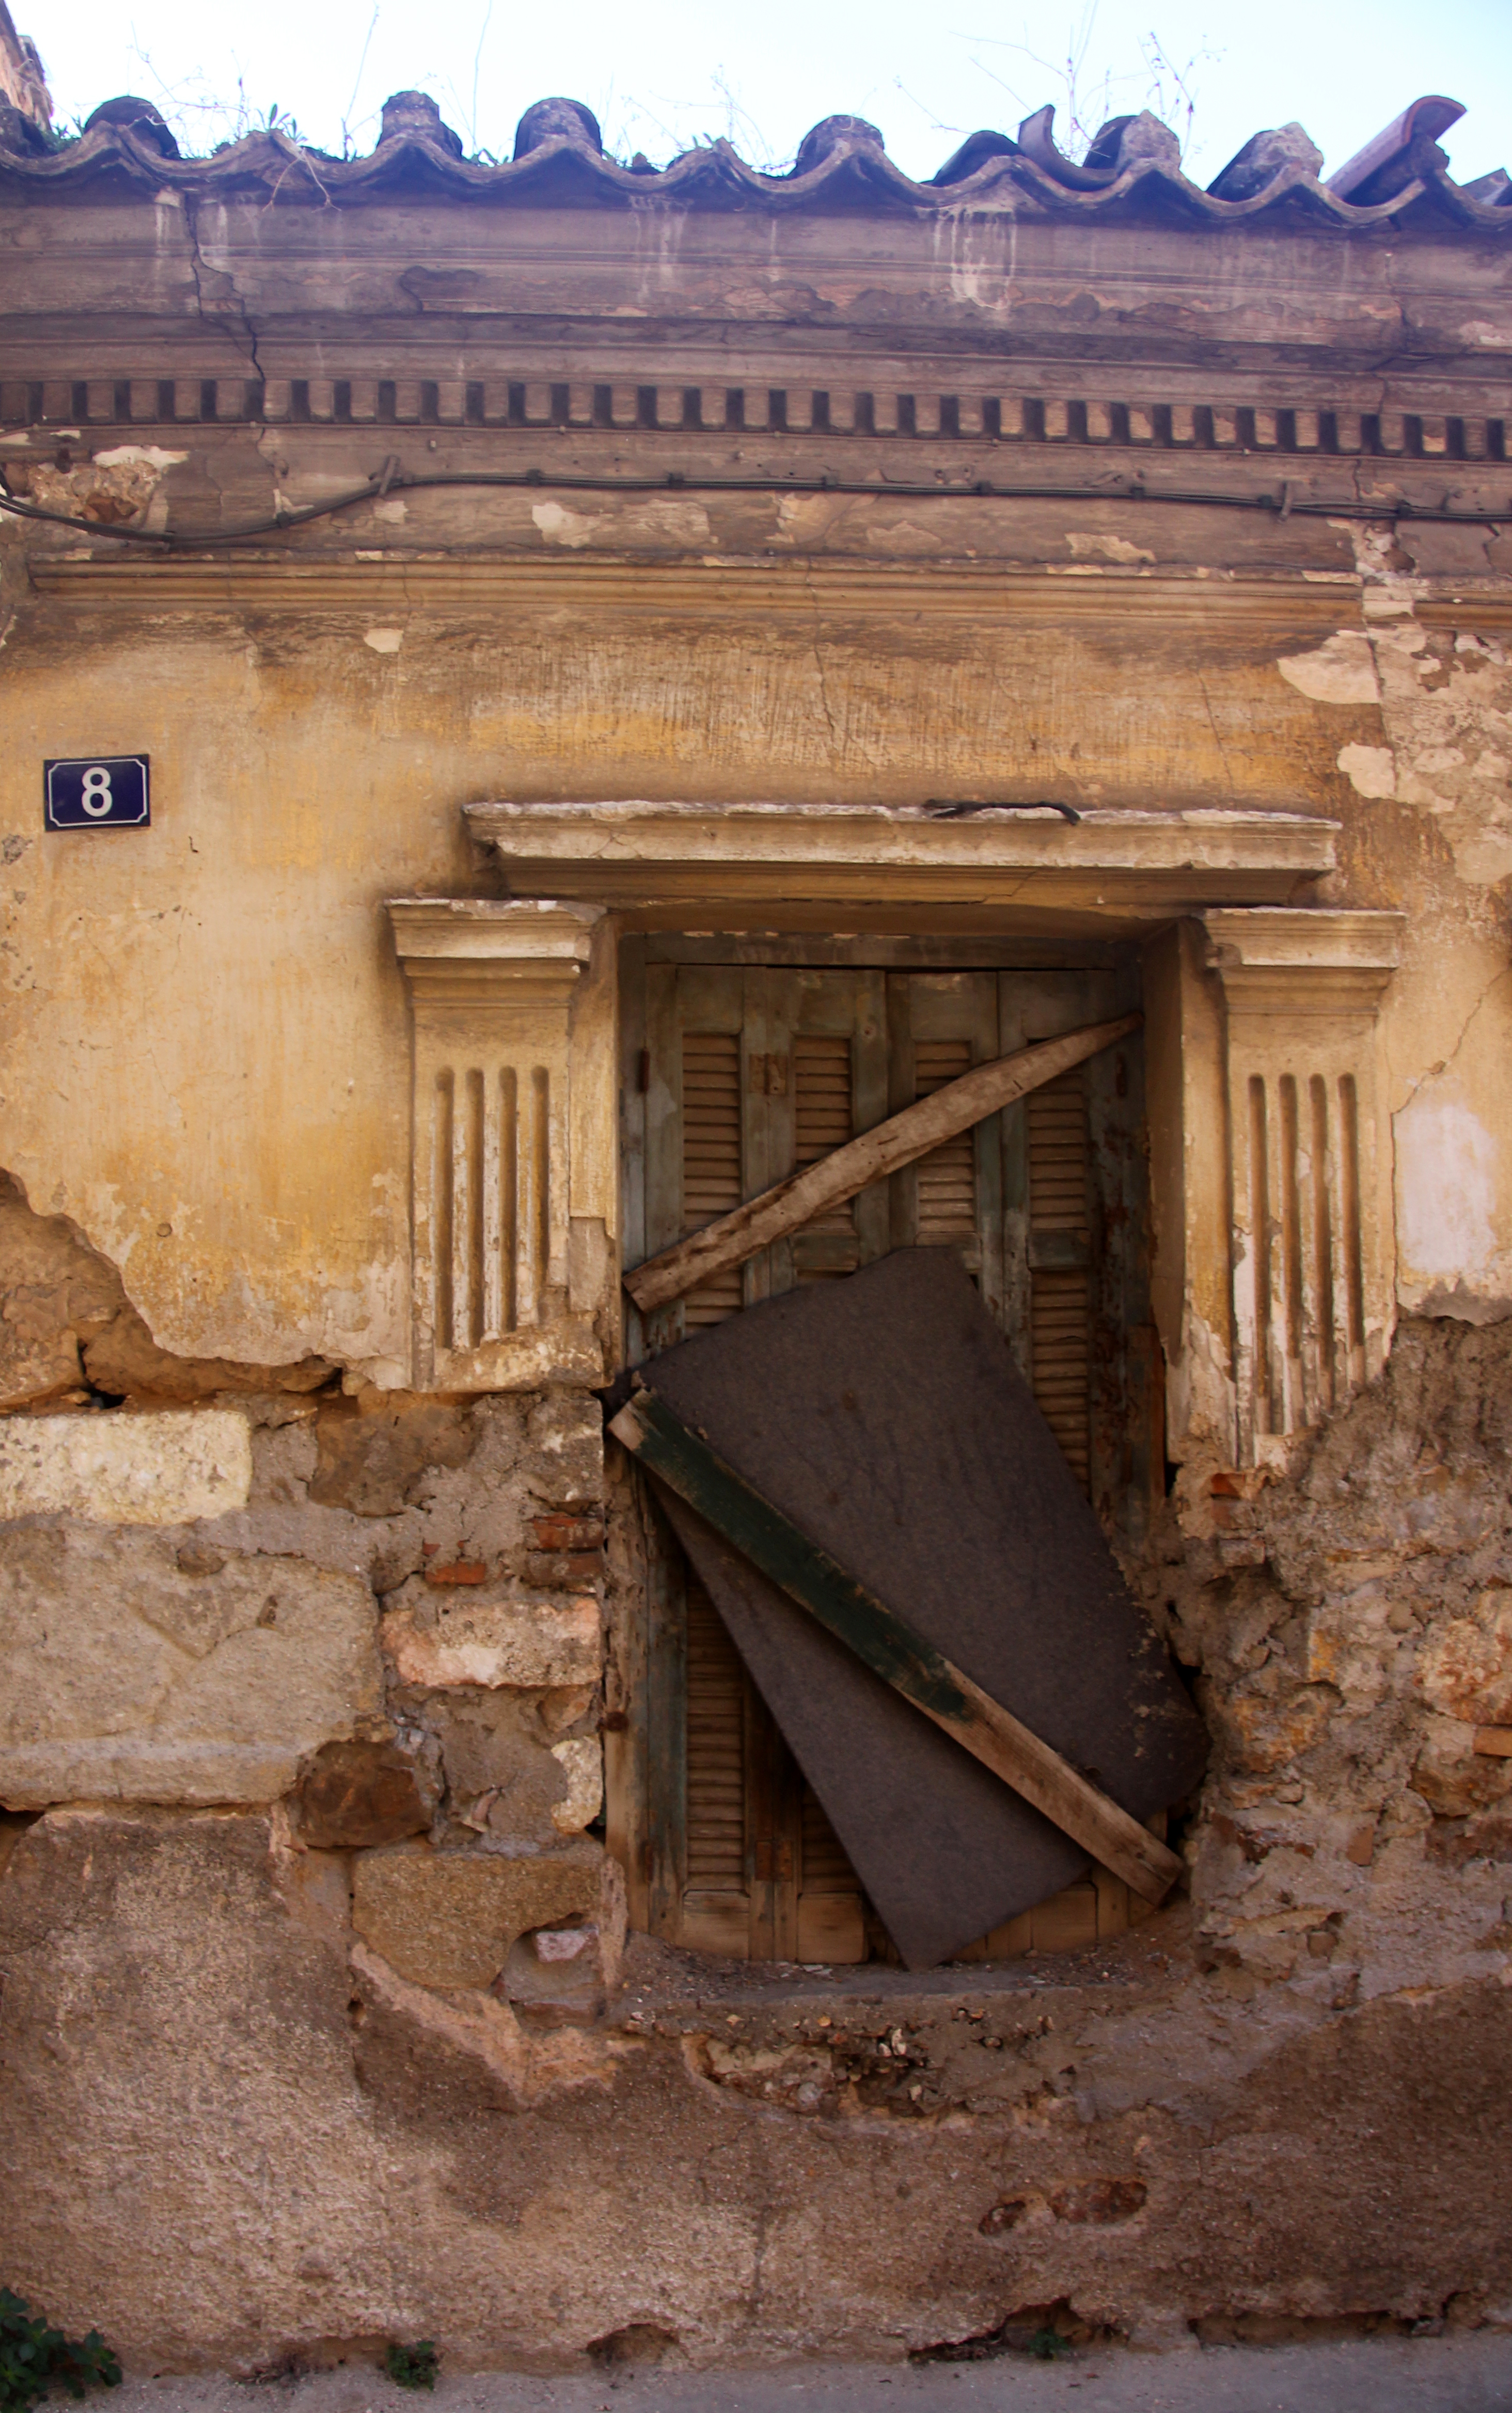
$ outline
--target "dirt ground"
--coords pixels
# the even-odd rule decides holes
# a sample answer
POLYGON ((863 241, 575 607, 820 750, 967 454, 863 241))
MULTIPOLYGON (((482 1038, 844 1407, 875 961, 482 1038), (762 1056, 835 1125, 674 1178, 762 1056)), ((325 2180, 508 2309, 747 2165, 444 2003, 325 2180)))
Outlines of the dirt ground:
POLYGON ((973 2363, 910 2366, 793 2364, 763 2371, 698 2373, 634 2367, 568 2378, 493 2374, 442 2376, 432 2396, 403 2391, 357 2363, 315 2375, 248 2382, 217 2376, 131 2380, 109 2400, 110 2413, 397 2413, 424 2406, 434 2413, 967 2413, 968 2407, 1003 2413, 1505 2413, 1512 2406, 1512 2333, 1483 2332, 1421 2339, 1376 2338, 1272 2346, 1189 2346, 1157 2354, 1090 2348, 1046 2363, 1017 2355, 973 2363))

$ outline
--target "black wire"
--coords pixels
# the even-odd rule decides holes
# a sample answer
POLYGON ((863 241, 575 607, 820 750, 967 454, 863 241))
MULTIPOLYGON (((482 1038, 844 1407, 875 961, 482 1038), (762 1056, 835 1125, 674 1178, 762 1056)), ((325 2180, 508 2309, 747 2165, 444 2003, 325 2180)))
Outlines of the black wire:
POLYGON ((1288 481, 1278 495, 1238 495, 1194 489, 1149 488, 1134 480, 1119 486, 1001 483, 981 478, 969 483, 845 481, 832 475, 741 478, 685 474, 612 478, 530 468, 521 472, 457 471, 409 475, 395 473, 391 463, 363 485, 347 494, 235 527, 200 533, 157 531, 118 526, 47 510, 0 491, 0 512, 126 542, 202 552, 279 534, 385 496, 446 488, 552 489, 600 494, 679 492, 751 494, 785 491, 856 497, 918 500, 975 498, 1075 503, 1139 502, 1267 512, 1281 519, 1309 516, 1395 525, 1401 521, 1498 527, 1512 525, 1512 512, 1465 511, 1416 504, 1403 497, 1379 503, 1298 497, 1288 481))
POLYGON ((1050 800, 1024 803, 994 800, 960 802, 931 799, 926 801, 925 809, 931 817, 939 819, 962 818, 983 811, 1004 810, 1018 812, 1047 810, 1060 814, 1071 824, 1079 824, 1083 817, 1081 812, 1066 804, 1050 800))

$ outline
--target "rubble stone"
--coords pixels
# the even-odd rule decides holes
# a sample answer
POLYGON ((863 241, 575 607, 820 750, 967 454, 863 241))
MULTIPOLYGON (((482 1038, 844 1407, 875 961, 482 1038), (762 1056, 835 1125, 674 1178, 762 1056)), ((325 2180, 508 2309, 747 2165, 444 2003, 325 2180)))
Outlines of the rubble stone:
POLYGON ((400 1841, 430 1828, 432 1809, 416 1758, 391 1744, 360 1741, 327 1743, 303 1773, 294 1798, 299 1831, 304 1843, 316 1849, 375 1847, 400 1841))
POLYGON ((552 1820, 561 1833, 578 1832, 589 1826, 598 1816, 602 1806, 603 1793, 601 1747, 595 1738, 572 1738, 551 1746, 551 1756, 565 1769, 568 1779, 568 1796, 552 1809, 552 1820))
POLYGON ((440 1598, 411 1578, 401 1589, 382 1621, 382 1643, 405 1683, 420 1686, 557 1687, 595 1682, 601 1665, 600 1615, 597 1600, 586 1596, 566 1600, 478 1599, 470 1591, 440 1598))
POLYGON ((567 1771, 542 1739, 536 1695, 509 1688, 491 1690, 445 1690, 426 1695, 400 1695, 405 1713, 434 1739, 445 1781, 447 1815, 456 1828, 509 1840, 519 1848, 541 1849, 554 1846, 562 1831, 556 1814, 571 1793, 567 1771))
POLYGON ((502 1854, 402 1849, 363 1855, 354 1870, 352 1913, 356 1932, 402 1976, 415 1983, 444 1991, 488 1986, 497 1977, 516 1939, 529 1930, 561 1924, 575 1914, 591 1917, 604 1909, 604 1856, 598 1846, 582 1842, 559 1851, 506 1857, 502 1854))
POLYGON ((336 1401, 323 1411, 318 1424, 319 1467, 307 1496, 321 1505, 346 1508, 366 1517, 397 1516, 409 1504, 422 1478, 437 1469, 463 1466, 471 1453, 476 1434, 467 1410, 451 1403, 391 1394, 365 1394, 361 1401, 336 1401))

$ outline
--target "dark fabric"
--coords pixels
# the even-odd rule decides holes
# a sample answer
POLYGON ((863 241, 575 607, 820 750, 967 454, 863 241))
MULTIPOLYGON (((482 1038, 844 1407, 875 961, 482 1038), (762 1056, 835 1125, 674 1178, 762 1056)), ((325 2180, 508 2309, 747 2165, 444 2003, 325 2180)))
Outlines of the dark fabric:
MULTIPOLYGON (((1153 1629, 1129 1593, 1100 1530, 1006 1346, 953 1250, 898 1250, 853 1277, 792 1290, 664 1353, 642 1370, 667 1405, 840 1564, 1133 1814, 1143 1819, 1191 1790, 1206 1763, 1207 1735, 1153 1629)), ((911 1968, 929 1966, 1085 1873, 1088 1856, 899 1697, 680 1503, 661 1490, 669 1517, 892 1937, 911 1968)))

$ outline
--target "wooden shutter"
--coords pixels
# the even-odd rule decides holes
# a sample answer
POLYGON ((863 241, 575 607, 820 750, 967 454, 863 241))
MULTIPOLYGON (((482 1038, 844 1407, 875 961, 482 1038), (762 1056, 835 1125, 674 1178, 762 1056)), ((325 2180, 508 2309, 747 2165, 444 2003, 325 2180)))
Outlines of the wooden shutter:
POLYGON ((704 1590, 689 1567, 685 1576, 686 1646, 685 1879, 679 1939, 689 1947, 739 1958, 749 1955, 749 1906, 746 1870, 746 1770, 744 1706, 748 1680, 736 1651, 704 1590))
MULTIPOLYGON (((648 1254, 988 1058, 1116 1011, 1128 1000, 1104 975, 1074 972, 897 973, 667 963, 646 967, 644 1028, 648 1041, 643 1223, 648 1254)), ((1137 1058, 1106 1057, 1075 1071, 697 1292, 647 1324, 644 1345, 653 1350, 778 1290, 852 1271, 895 1245, 954 1245, 1001 1325, 1079 1481, 1106 1484, 1119 1404, 1092 1345, 1100 1312, 1114 1357, 1136 1280, 1101 1259, 1092 1155, 1122 1206, 1113 1226, 1126 1253, 1140 1231, 1137 1058)), ((841 1846, 761 1700, 707 1596, 670 1543, 649 1646, 664 1657, 646 1756, 652 1924, 672 1941, 727 1957, 845 1962, 889 1951, 841 1846)), ((1118 1879, 1100 1870, 969 1948, 971 1961, 1084 1946, 1115 1934, 1143 1913, 1118 1879)))
MULTIPOLYGON (((791 1055, 791 1095, 774 1104, 772 1121, 772 1178, 777 1179, 815 1162, 884 1118, 887 1109, 885 1014, 881 976, 868 972, 789 973, 774 982, 767 1028, 791 1055)), ((770 1288, 773 1294, 804 1282, 849 1274, 887 1248, 885 1192, 879 1187, 825 1210, 770 1252, 770 1288)))
MULTIPOLYGON (((742 1204, 741 1037, 733 1032, 684 1030, 681 1036, 682 1109, 681 1172, 681 1236, 742 1204)), ((742 1305, 742 1274, 738 1266, 719 1274, 689 1295, 683 1304, 684 1329, 689 1332, 718 1323, 742 1305)))
POLYGON ((794 1957, 802 1960, 852 1962, 867 1955, 867 1911, 863 1890, 820 1802, 794 1765, 704 1590, 690 1567, 686 1572, 685 1883, 676 1934, 686 1947, 736 1958, 794 1957))
MULTIPOLYGON (((847 1143, 855 1135, 852 1102, 852 1042, 845 1033, 800 1032, 794 1034, 793 1049, 794 1123, 793 1171, 803 1169, 847 1143)), ((854 1201, 846 1201, 823 1211, 805 1227, 809 1232, 854 1233, 854 1201)), ((831 1267, 799 1267, 797 1280, 811 1279, 831 1267)))
POLYGON ((867 1903, 860 1883, 812 1788, 804 1781, 801 1800, 801 1858, 798 1877, 797 1925, 797 1958, 808 1962, 853 1963, 867 1958, 867 1903))
MULTIPOLYGON (((885 1039, 877 975, 697 970, 677 978, 669 1016, 678 1064, 676 1229, 689 1232, 799 1166, 814 1162, 885 1114, 885 1039)), ((684 1567, 683 1884, 673 1932, 684 1946, 734 1957, 858 1961, 867 1955, 865 1896, 851 1866, 691 1569, 684 1567)), ((800 1282, 845 1274, 886 1245, 882 1202, 861 1198, 822 1215, 789 1241, 691 1293, 681 1305, 681 1330, 690 1332, 719 1321, 747 1302, 800 1282)))
MULTIPOLYGON (((917 1200, 916 1239, 923 1244, 972 1239, 978 1234, 974 1132, 968 1129, 944 1143, 920 1162, 916 1170, 917 1200)), ((966 1038, 915 1042, 914 1098, 923 1099, 971 1070, 971 1042, 966 1038)))
POLYGON ((1090 1174, 1086 1068, 1080 1065, 1026 1099, 1030 1281, 1030 1377, 1035 1399, 1084 1490, 1089 1488, 1090 1391, 1090 1174))
MULTIPOLYGON (((953 1245, 995 1313, 1001 1310, 1001 1117, 996 1116, 946 1142, 892 1179, 891 1245, 953 1245)), ((991 973, 894 974, 888 981, 889 1099, 895 1113, 1001 1053, 996 979, 991 973)))

